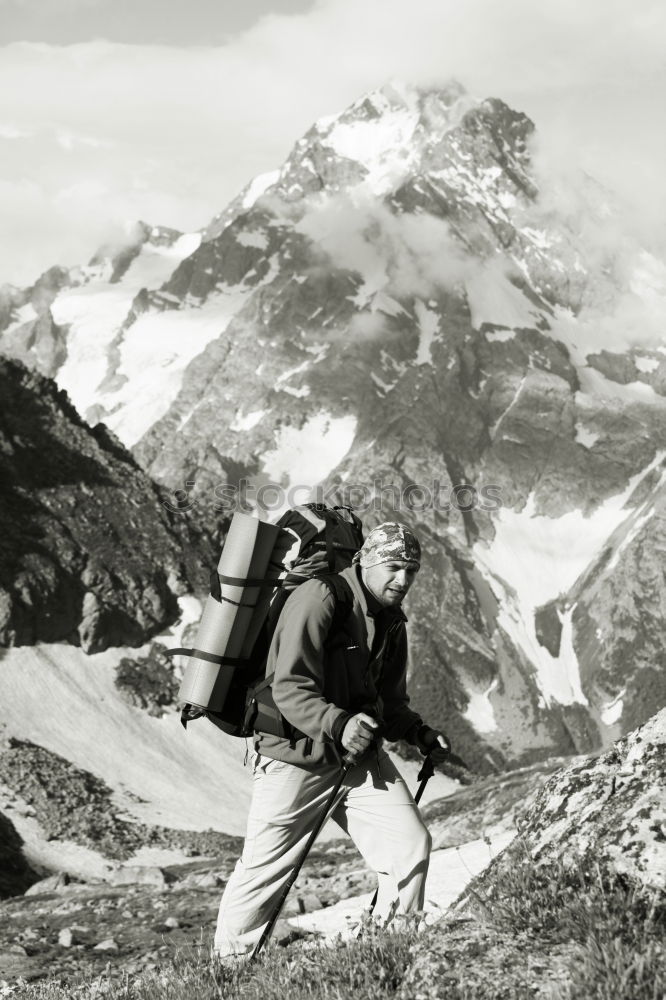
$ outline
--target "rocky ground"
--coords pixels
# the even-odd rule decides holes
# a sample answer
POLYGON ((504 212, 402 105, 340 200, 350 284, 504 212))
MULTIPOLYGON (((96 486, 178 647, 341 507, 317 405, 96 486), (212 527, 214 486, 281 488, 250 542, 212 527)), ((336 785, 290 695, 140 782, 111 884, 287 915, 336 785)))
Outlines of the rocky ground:
MULTIPOLYGON (((446 844, 464 860, 471 836, 511 840, 498 856, 492 850, 455 904, 421 933, 396 984, 375 995, 414 1000, 566 1000, 655 1000, 666 983, 664 888, 665 854, 664 775, 666 709, 599 757, 562 760, 475 782, 425 809, 437 845, 446 844)), ((0 987, 8 996, 31 995, 27 984, 48 979, 68 992, 101 976, 109 983, 125 976, 158 977, 179 962, 201 969, 207 961, 220 895, 240 849, 240 839, 216 835, 188 844, 187 857, 161 864, 115 863, 106 878, 82 878, 62 872, 40 880, 0 905, 0 987)), ((313 933, 331 936, 344 930, 345 903, 370 892, 374 882, 349 840, 322 843, 310 856, 288 900, 276 936, 281 944, 313 933)), ((13 741, 0 758, 4 783, 22 778, 21 795, 32 795, 36 814, 46 823, 53 800, 53 822, 59 815, 58 797, 47 793, 41 802, 37 789, 50 767, 56 770, 53 781, 73 785, 83 777, 57 773, 57 762, 30 745, 13 741)), ((108 855, 120 845, 128 849, 127 829, 111 826, 100 842, 108 855)), ((4 859, 16 861, 17 838, 2 824, 4 859)), ((104 788, 90 789, 94 809, 104 810, 104 788)), ((77 837, 87 829, 73 809, 77 837)), ((168 834, 157 830, 154 842, 169 843, 168 834)), ((437 896, 437 878, 429 880, 429 895, 437 896)))
MULTIPOLYGON (((32 885, 27 894, 7 899, 0 907, 0 983, 10 984, 20 977, 28 981, 50 976, 63 981, 89 979, 110 967, 131 973, 151 970, 176 955, 210 947, 221 891, 233 867, 240 845, 237 841, 226 853, 161 868, 155 866, 119 867, 108 882, 82 883, 57 875, 32 885)), ((284 917, 323 907, 340 899, 367 891, 374 882, 350 843, 336 842, 312 853, 285 907, 284 917)), ((284 921, 278 931, 279 938, 286 941, 297 935, 284 921)))
MULTIPOLYGON (((106 971, 149 972, 178 955, 209 949, 220 896, 240 850, 242 839, 217 833, 173 830, 130 822, 116 810, 110 790, 102 782, 59 757, 27 741, 9 740, 0 754, 0 783, 30 808, 47 836, 57 841, 68 837, 101 853, 114 864, 106 880, 79 877, 73 872, 55 874, 45 879, 33 871, 26 880, 33 883, 24 895, 13 895, 0 905, 0 980, 12 985, 19 977, 32 982, 51 975, 62 982, 82 981, 106 971), (180 850, 179 863, 138 865, 131 855, 141 846, 180 850)), ((517 800, 541 784, 555 763, 477 782, 426 808, 438 846, 458 846, 478 837, 480 831, 509 831, 517 800)), ((283 942, 307 933, 305 919, 298 930, 286 923, 288 917, 326 911, 338 902, 373 890, 375 882, 350 840, 323 842, 311 854, 285 906, 278 936, 283 942)), ((14 863, 20 856, 15 845, 21 839, 14 833, 14 863)), ((21 892, 26 882, 13 884, 12 893, 21 892)))

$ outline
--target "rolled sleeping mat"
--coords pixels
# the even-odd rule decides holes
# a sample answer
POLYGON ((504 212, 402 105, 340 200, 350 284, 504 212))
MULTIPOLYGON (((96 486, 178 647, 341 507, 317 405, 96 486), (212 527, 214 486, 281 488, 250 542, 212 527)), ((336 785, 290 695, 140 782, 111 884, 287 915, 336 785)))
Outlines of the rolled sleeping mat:
MULTIPOLYGON (((256 607, 247 629, 245 638, 240 655, 241 659, 246 659, 250 657, 275 595, 275 589, 268 586, 260 590, 256 600, 256 607)), ((264 575, 267 581, 275 581, 276 585, 280 587, 279 581, 286 576, 285 560, 289 552, 294 546, 294 537, 292 533, 284 530, 276 525, 278 533, 264 575)))
MULTIPOLYGON (((188 663, 179 692, 179 700, 194 706, 218 712, 222 710, 234 669, 242 660, 246 648, 250 624, 258 609, 258 601, 264 592, 260 586, 245 586, 240 580, 256 581, 265 578, 271 555, 281 534, 281 529, 250 515, 234 512, 217 568, 218 574, 238 580, 238 584, 221 582, 221 601, 209 595, 200 621, 193 651, 188 663), (228 663, 217 661, 218 656, 233 661, 228 663)), ((268 608, 266 597, 260 602, 268 608)))

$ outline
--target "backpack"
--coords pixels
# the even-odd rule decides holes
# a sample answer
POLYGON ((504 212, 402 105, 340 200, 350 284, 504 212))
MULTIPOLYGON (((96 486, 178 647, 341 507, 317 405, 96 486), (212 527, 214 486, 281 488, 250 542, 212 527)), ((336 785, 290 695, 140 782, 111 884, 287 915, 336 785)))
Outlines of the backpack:
MULTIPOLYGON (((224 732, 234 737, 246 737, 258 732, 294 740, 302 736, 281 714, 272 697, 272 676, 265 677, 266 663, 271 642, 282 609, 293 590, 306 580, 316 578, 325 584, 335 599, 335 609, 329 632, 329 639, 341 629, 352 609, 353 595, 347 582, 336 574, 351 565, 353 556, 363 544, 362 526, 359 518, 347 507, 327 507, 322 504, 310 503, 290 509, 278 520, 277 525, 285 534, 278 565, 272 564, 272 578, 261 581, 265 587, 272 589, 268 613, 248 658, 237 663, 223 706, 219 712, 186 704, 181 713, 181 721, 184 727, 193 719, 205 717, 224 732)), ((211 598, 223 601, 221 585, 227 581, 214 570, 211 576, 211 598)), ((191 649, 168 650, 169 654, 194 655, 191 649)))

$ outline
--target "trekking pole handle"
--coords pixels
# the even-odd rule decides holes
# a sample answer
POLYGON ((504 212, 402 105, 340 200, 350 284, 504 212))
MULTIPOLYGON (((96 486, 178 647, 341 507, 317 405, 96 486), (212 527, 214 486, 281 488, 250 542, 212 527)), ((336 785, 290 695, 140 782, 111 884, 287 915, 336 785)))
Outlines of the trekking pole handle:
POLYGON ((415 802, 418 803, 423 795, 426 785, 435 772, 435 766, 430 754, 427 754, 417 777, 419 782, 419 786, 415 795, 415 802))

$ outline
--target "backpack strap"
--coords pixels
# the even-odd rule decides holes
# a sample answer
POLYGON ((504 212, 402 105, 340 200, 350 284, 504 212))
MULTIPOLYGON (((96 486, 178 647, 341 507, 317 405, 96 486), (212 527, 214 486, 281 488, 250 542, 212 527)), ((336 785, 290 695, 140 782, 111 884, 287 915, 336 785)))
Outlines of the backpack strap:
MULTIPOLYGON (((262 728, 256 728, 255 723, 259 714, 264 725, 268 722, 268 727, 263 731, 290 739, 292 742, 305 736, 287 721, 274 703, 271 690, 274 674, 272 673, 257 683, 248 688, 244 726, 246 731, 255 730, 262 733, 262 728)), ((334 598, 336 605, 325 642, 342 627, 352 611, 353 605, 353 592, 346 580, 337 574, 317 577, 327 588, 334 598)), ((306 749, 306 755, 312 751, 312 741, 308 738, 306 749)))
MULTIPOLYGON (((327 642, 344 624, 351 613, 353 606, 353 591, 347 581, 338 574, 330 574, 314 578, 325 585, 335 600, 335 608, 326 639, 327 642)), ((273 673, 266 676, 257 687, 269 686, 272 681, 273 673)))
POLYGON ((317 577, 328 589, 335 601, 335 611, 329 629, 327 639, 332 637, 344 624, 350 615, 353 607, 353 593, 350 585, 339 573, 317 577))

